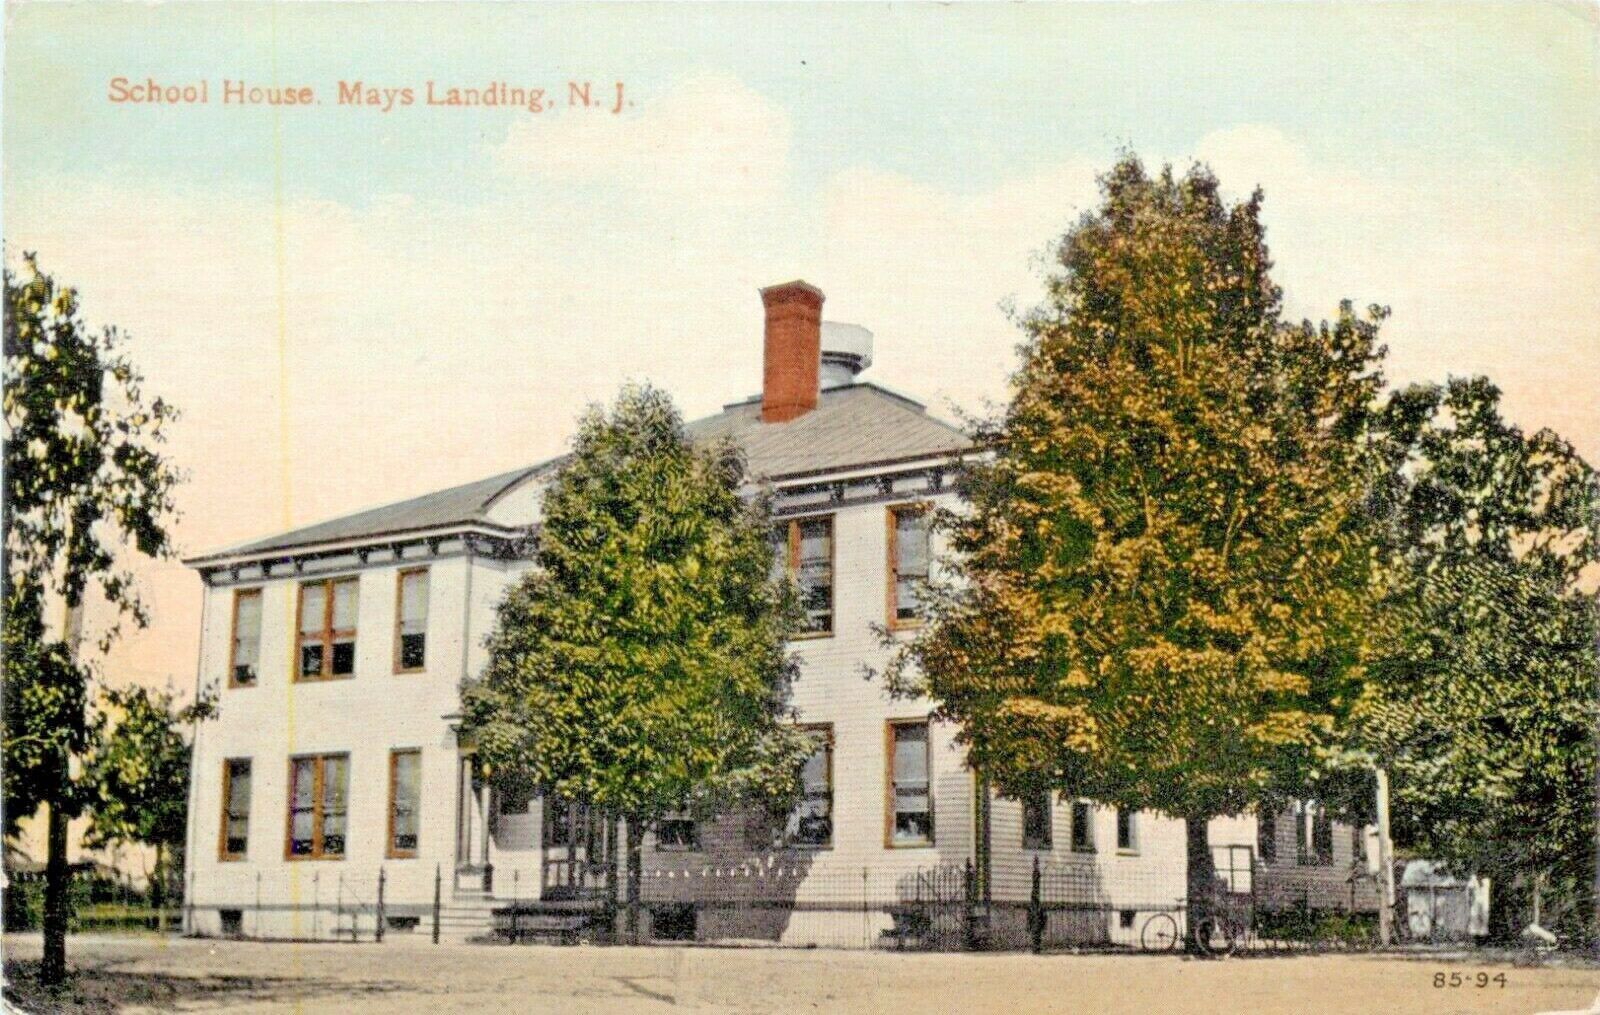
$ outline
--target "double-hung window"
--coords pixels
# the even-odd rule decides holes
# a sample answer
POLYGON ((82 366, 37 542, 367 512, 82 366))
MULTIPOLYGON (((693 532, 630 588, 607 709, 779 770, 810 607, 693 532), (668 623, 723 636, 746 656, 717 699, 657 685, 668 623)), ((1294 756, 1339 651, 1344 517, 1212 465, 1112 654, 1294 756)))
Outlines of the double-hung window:
POLYGON ((251 759, 229 759, 224 762, 222 796, 222 825, 219 855, 224 860, 242 859, 247 855, 251 793, 251 759))
POLYGON ((930 548, 927 509, 925 505, 902 505, 888 509, 888 623, 891 628, 914 626, 922 620, 922 606, 929 575, 930 548))
POLYGON ((1127 809, 1119 808, 1116 812, 1116 826, 1117 846, 1118 852, 1131 853, 1137 852, 1139 847, 1138 837, 1137 812, 1127 809))
POLYGON ((929 727, 927 721, 893 721, 888 725, 889 755, 889 805, 888 846, 930 846, 934 839, 934 829, 930 774, 929 727))
POLYGON ((427 666, 428 657, 428 568, 416 568, 400 572, 394 623, 394 669, 396 673, 417 673, 427 666))
POLYGON ((393 750, 390 755, 390 772, 388 840, 387 854, 391 858, 408 858, 416 856, 419 837, 419 822, 421 750, 416 749, 393 750))
POLYGON ((1047 789, 1038 789, 1022 796, 1022 843, 1025 850, 1049 850, 1052 846, 1052 793, 1047 789))
POLYGON ((262 595, 261 588, 236 591, 233 604, 232 639, 228 682, 230 687, 248 687, 257 684, 260 650, 262 595))
POLYGON ((290 761, 289 832, 287 854, 290 859, 341 858, 345 851, 347 829, 349 756, 344 753, 295 757, 290 761))
POLYGON ((809 727, 805 731, 812 737, 815 747, 802 769, 801 780, 802 797, 789 816, 784 839, 791 845, 818 847, 830 846, 832 836, 832 731, 830 726, 809 727))
POLYGON ((698 830, 696 820, 684 810, 670 812, 658 819, 655 826, 656 848, 661 851, 691 851, 699 848, 698 830))
POLYGON ((1095 852, 1095 839, 1093 825, 1093 809, 1087 801, 1075 801, 1071 808, 1071 824, 1070 835, 1072 852, 1091 853, 1095 852))
POLYGON ((1263 863, 1274 863, 1277 858, 1277 828, 1276 813, 1272 806, 1264 803, 1257 808, 1257 841, 1258 853, 1263 863))
POLYGON ((306 582, 300 586, 296 673, 299 680, 317 680, 352 676, 354 672, 358 597, 358 579, 352 577, 306 582))
POLYGON ((804 613, 802 632, 808 634, 828 634, 834 630, 834 533, 832 516, 792 519, 778 527, 779 553, 784 555, 788 573, 796 583, 804 613))

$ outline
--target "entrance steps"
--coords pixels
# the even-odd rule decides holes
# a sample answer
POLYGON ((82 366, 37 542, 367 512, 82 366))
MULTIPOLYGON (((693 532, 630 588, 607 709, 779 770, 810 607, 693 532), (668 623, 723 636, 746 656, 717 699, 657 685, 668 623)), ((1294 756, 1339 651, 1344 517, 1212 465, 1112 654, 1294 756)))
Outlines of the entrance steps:
POLYGON ((598 899, 540 900, 458 892, 440 906, 439 937, 441 942, 464 943, 488 943, 492 942, 574 944, 587 938, 592 932, 598 916, 603 910, 603 901, 598 899))

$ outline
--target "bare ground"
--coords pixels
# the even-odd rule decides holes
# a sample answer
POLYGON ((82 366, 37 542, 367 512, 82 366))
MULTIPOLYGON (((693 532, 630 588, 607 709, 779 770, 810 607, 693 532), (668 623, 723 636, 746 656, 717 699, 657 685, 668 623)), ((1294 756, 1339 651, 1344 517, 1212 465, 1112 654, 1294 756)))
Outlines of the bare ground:
POLYGON ((6 997, 23 1011, 131 1015, 148 1012, 309 1013, 570 1013, 663 1012, 774 1013, 804 1012, 1020 1014, 1034 1013, 1233 1015, 1240 1013, 1343 1015, 1515 1015, 1588 1009, 1600 988, 1600 970, 1351 955, 1193 961, 1176 956, 919 954, 680 947, 508 947, 428 944, 426 938, 377 944, 306 944, 212 941, 141 936, 71 938, 72 983, 58 995, 43 994, 33 982, 40 946, 37 934, 5 937, 6 997), (1433 986, 1439 972, 1460 975, 1463 986, 1433 986), (1486 988, 1475 985, 1480 971, 1492 978, 1486 988), (1504 972, 1505 987, 1491 980, 1504 972))

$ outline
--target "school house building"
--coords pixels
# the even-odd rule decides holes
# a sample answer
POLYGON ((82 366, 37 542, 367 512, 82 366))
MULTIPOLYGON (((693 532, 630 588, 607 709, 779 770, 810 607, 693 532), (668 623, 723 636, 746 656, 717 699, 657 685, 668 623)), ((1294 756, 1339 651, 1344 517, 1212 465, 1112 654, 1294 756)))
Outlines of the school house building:
MULTIPOLYGON (((189 559, 204 583, 198 682, 218 685, 219 716, 197 727, 187 849, 186 928, 191 934, 307 938, 431 932, 459 940, 490 935, 509 913, 592 912, 602 893, 606 838, 617 830, 579 805, 542 798, 536 787, 497 785, 474 765, 471 744, 458 737, 459 683, 482 668, 498 600, 531 567, 543 489, 557 466, 548 462, 189 559)), ((688 426, 695 440, 730 437, 745 450, 750 471, 773 488, 782 562, 798 582, 806 608, 805 630, 791 643, 801 665, 792 700, 817 749, 805 769, 803 801, 781 830, 735 813, 701 825, 685 815, 662 822, 645 840, 645 926, 655 936, 868 946, 917 929, 904 914, 923 897, 947 898, 951 874, 974 865, 996 943, 1020 943, 1034 865, 1092 900, 1077 929, 1089 942, 1136 944, 1149 914, 1171 909, 1185 891, 1185 835, 1181 821, 1054 796, 1015 802, 982 790, 929 701, 894 700, 861 670, 888 662, 883 629, 896 638, 919 623, 918 591, 936 554, 926 525, 930 508, 952 501, 951 470, 972 442, 917 402, 861 378, 873 360, 870 331, 821 319, 823 293, 800 280, 762 290, 764 363, 761 391, 688 426)), ((1342 903, 1362 842, 1311 805, 1271 816, 1218 819, 1211 832, 1224 878, 1244 892, 1275 864, 1298 869, 1318 896, 1342 903)))

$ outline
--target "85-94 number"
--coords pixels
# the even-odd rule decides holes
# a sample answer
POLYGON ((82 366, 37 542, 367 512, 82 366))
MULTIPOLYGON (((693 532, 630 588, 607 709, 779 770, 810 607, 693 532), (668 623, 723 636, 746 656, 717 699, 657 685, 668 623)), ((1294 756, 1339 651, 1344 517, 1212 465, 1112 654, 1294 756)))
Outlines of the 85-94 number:
POLYGON ((1492 986, 1503 988, 1507 987, 1507 975, 1503 972, 1492 975, 1486 972, 1471 974, 1456 972, 1436 972, 1432 979, 1432 987, 1437 988, 1449 988, 1464 987, 1487 988, 1492 986))

